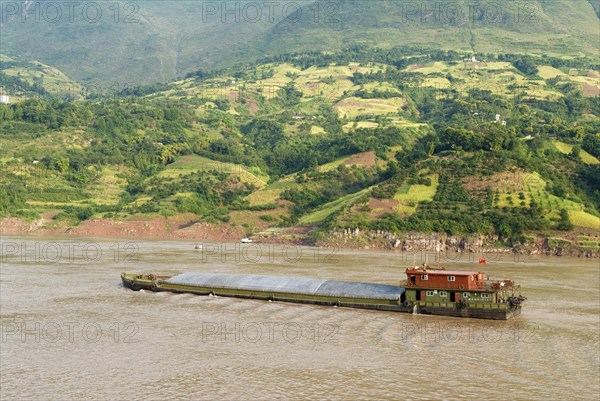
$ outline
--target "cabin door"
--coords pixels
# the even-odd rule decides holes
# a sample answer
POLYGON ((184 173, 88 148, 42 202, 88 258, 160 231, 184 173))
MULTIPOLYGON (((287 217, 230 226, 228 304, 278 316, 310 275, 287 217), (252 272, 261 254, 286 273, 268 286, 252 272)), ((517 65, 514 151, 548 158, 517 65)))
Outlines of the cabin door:
POLYGON ((455 292, 453 297, 454 298, 453 302, 459 302, 460 300, 460 292, 455 292))

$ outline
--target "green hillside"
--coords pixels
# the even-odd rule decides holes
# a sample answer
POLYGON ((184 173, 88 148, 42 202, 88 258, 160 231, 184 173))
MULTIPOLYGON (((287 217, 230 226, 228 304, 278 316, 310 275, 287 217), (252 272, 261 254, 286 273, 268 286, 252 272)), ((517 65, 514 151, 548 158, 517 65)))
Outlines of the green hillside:
POLYGON ((57 67, 68 75, 88 84, 129 86, 167 81, 199 69, 209 69, 243 63, 287 53, 311 51, 338 51, 357 45, 391 48, 399 45, 434 50, 456 50, 462 53, 521 53, 577 56, 582 55, 595 56, 599 53, 597 3, 585 0, 521 1, 502 0, 491 3, 475 3, 466 0, 405 2, 394 0, 317 0, 307 0, 293 3, 229 2, 157 1, 94 3, 94 10, 78 6, 70 20, 66 4, 60 16, 56 17, 48 11, 50 0, 22 3, 17 10, 5 11, 0 38, 1 51, 11 56, 20 56, 57 67))
POLYGON ((66 75, 61 71, 48 65, 43 64, 37 61, 22 60, 18 58, 12 58, 0 53, 0 93, 10 95, 13 101, 23 100, 31 97, 59 98, 65 100, 78 100, 90 95, 81 84, 66 75))
POLYGON ((188 219, 243 228, 249 234, 301 229, 314 239, 341 230, 493 235, 506 243, 523 241, 526 236, 539 234, 554 238, 575 233, 586 237, 600 228, 600 206, 600 97, 590 94, 590 87, 600 89, 598 67, 592 59, 477 54, 478 61, 463 61, 455 51, 400 56, 401 49, 384 50, 361 47, 339 53, 302 54, 263 64, 250 64, 218 73, 199 73, 157 88, 140 88, 141 96, 68 102, 53 100, 27 100, 0 107, 0 214, 36 220, 42 215, 54 216, 47 226, 70 227, 88 219, 107 218, 118 220, 183 215, 188 219))

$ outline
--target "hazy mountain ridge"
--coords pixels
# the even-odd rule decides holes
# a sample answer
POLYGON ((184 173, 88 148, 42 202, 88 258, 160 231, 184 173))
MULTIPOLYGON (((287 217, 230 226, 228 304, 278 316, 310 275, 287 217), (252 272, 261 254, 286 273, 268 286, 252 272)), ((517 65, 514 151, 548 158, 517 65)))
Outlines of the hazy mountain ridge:
POLYGON ((598 55, 598 16, 591 3, 585 0, 512 2, 505 0, 493 3, 500 12, 494 13, 492 5, 478 8, 463 0, 444 3, 437 1, 414 2, 383 0, 362 1, 354 0, 331 1, 327 0, 303 1, 299 10, 286 3, 268 8, 254 9, 246 2, 234 2, 224 6, 224 2, 156 1, 98 3, 103 15, 96 23, 76 11, 72 23, 67 17, 66 8, 57 22, 52 22, 48 11, 44 13, 45 2, 30 2, 30 8, 36 3, 40 13, 29 10, 24 22, 21 15, 12 15, 4 8, 0 44, 4 53, 21 56, 55 66, 76 79, 87 82, 140 84, 166 81, 199 68, 206 69, 254 60, 265 56, 298 51, 339 50, 355 44, 385 47, 392 47, 398 44, 465 51, 488 52, 577 54, 598 55))

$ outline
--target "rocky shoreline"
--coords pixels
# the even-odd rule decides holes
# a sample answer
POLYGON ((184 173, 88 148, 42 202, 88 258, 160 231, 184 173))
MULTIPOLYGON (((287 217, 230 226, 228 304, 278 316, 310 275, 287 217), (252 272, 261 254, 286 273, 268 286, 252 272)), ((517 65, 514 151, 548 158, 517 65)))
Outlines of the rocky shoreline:
MULTIPOLYGON (((600 252, 596 250, 587 250, 577 246, 572 240, 560 238, 555 240, 559 245, 552 244, 550 238, 543 236, 538 236, 525 243, 508 246, 500 243, 498 236, 450 236, 438 234, 406 233, 398 234, 379 230, 362 232, 358 228, 353 230, 348 229, 333 232, 317 244, 322 245, 333 245, 344 248, 387 249, 413 253, 427 252, 433 254, 451 252, 462 254, 488 255, 499 255, 506 254, 527 255, 564 256, 594 258, 600 258, 600 252)), ((600 237, 599 232, 591 233, 595 234, 596 238, 600 237)))

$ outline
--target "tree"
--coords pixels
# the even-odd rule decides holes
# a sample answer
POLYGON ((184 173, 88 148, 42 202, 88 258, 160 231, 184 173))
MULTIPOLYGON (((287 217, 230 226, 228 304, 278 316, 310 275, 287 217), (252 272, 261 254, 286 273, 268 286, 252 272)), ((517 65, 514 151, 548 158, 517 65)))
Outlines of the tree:
POLYGON ((25 190, 22 185, 0 185, 0 214, 11 212, 16 210, 25 206, 25 202, 27 198, 25 190))
POLYGON ((60 157, 54 161, 54 165, 57 170, 62 174, 66 173, 70 165, 70 161, 69 158, 65 157, 60 157))
POLYGON ((244 128, 248 135, 248 137, 253 141, 255 146, 260 149, 272 149, 276 144, 284 139, 283 128, 280 123, 265 119, 261 119, 253 122, 244 128))
POLYGON ((600 138, 596 135, 592 134, 588 134, 583 138, 582 147, 582 148, 588 152, 589 153, 598 158, 600 158, 600 138))
POLYGON ((534 63, 532 56, 521 56, 514 59, 512 63, 519 71, 526 75, 532 76, 537 74, 538 70, 534 63))
POLYGON ((574 145, 569 155, 570 158, 574 160, 579 160, 580 158, 581 147, 578 145, 574 145))
POLYGON ((568 212, 566 209, 561 209, 560 212, 559 223, 558 221, 557 229, 563 231, 569 231, 573 229, 573 225, 570 220, 568 212))
POLYGON ((289 82, 282 90, 278 91, 279 96, 280 100, 284 106, 288 107, 293 106, 299 103, 300 99, 303 95, 301 91, 297 90, 293 82, 289 82))

